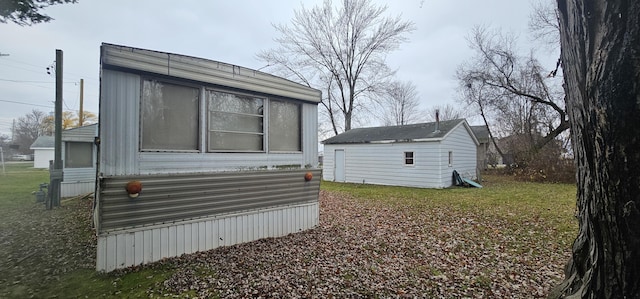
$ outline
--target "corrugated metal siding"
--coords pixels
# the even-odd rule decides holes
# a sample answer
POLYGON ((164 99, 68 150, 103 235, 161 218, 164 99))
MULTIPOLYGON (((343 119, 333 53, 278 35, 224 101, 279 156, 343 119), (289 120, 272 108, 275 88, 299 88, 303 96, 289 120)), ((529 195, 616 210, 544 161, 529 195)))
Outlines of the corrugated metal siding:
POLYGON ((250 69, 215 61, 181 55, 107 44, 102 44, 102 65, 120 67, 141 71, 182 78, 252 91, 259 92, 318 103, 320 99, 320 91, 285 79, 250 69))
POLYGON ((94 168, 64 168, 64 178, 63 182, 68 183, 78 182, 95 181, 96 173, 94 168))
POLYGON ((217 215, 277 206, 283 206, 302 203, 317 202, 320 182, 320 169, 296 170, 225 172, 204 174, 197 174, 109 177, 102 178, 100 184, 99 209, 99 232, 117 229, 126 229, 148 225, 160 224, 202 217, 208 217, 217 215), (127 182, 134 179, 142 182, 143 190, 138 198, 130 199, 124 189, 127 182), (304 181, 304 174, 310 170, 315 178, 309 182, 304 181))
POLYGON ((101 82, 100 121, 101 156, 100 161, 100 172, 107 176, 133 174, 139 173, 138 160, 138 152, 140 85, 140 76, 116 71, 102 70, 101 82))
POLYGON ((95 188, 95 178, 94 180, 88 181, 77 182, 69 183, 61 182, 61 197, 69 197, 81 195, 89 193, 94 192, 95 188))
POLYGON ((81 127, 66 130, 62 132, 62 141, 90 142, 94 142, 94 138, 99 135, 97 135, 97 124, 94 124, 81 127))
POLYGON ((317 135, 318 129, 318 119, 317 121, 318 110, 317 105, 304 104, 302 108, 302 136, 304 159, 303 165, 310 165, 314 168, 318 168, 318 139, 317 135))
POLYGON ((334 154, 335 149, 345 149, 345 182, 416 187, 429 188, 443 188, 440 173, 440 164, 438 152, 439 142, 413 142, 411 143, 367 144, 325 145, 325 152, 323 168, 324 179, 333 180, 334 154), (407 150, 414 152, 414 166, 404 166, 404 154, 407 150))
POLYGON ((123 231, 99 235, 97 243, 97 262, 96 267, 98 271, 110 271, 121 268, 157 261, 164 258, 173 257, 191 253, 213 249, 222 246, 228 246, 269 237, 278 237, 312 228, 318 224, 319 218, 319 207, 318 202, 295 205, 277 209, 265 209, 237 214, 231 214, 219 217, 188 222, 174 223, 168 226, 158 227, 150 227, 139 230, 123 231))
POLYGON ((451 176, 454 169, 462 176, 466 178, 476 178, 477 154, 477 146, 466 127, 461 125, 450 132, 442 142, 441 147, 441 158, 443 162, 442 181, 445 186, 451 186, 451 176), (449 151, 453 151, 453 164, 450 168, 448 165, 449 151))

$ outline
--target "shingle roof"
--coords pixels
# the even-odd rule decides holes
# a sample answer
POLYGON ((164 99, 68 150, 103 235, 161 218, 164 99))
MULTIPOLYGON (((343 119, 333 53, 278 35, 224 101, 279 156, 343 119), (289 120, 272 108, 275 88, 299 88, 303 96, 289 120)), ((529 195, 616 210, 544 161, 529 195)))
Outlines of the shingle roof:
POLYGON ((481 125, 479 126, 470 126, 473 132, 480 143, 487 143, 489 140, 489 133, 488 129, 485 125, 481 125))
POLYGON ((36 148, 54 148, 55 144, 55 140, 54 136, 39 136, 30 147, 31 149, 36 148))
POLYGON ((418 139, 438 139, 443 137, 460 123, 466 121, 463 119, 457 119, 455 120, 441 121, 439 124, 439 130, 436 131, 436 122, 407 125, 380 127, 360 128, 352 129, 343 133, 327 139, 321 143, 325 144, 365 143, 387 141, 391 142, 398 141, 414 141, 418 139))

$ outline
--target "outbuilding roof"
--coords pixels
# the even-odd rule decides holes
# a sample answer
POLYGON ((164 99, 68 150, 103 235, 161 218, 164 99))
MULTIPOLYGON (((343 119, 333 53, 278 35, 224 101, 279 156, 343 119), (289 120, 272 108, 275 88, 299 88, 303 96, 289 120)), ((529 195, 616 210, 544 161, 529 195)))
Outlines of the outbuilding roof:
POLYGON ((489 141, 489 133, 488 129, 486 125, 480 125, 478 126, 470 126, 473 132, 480 143, 488 143, 489 141))
POLYGON ((54 136, 39 136, 30 147, 30 149, 39 148, 54 148, 55 144, 55 141, 54 136))
POLYGON ((466 119, 454 119, 456 120, 440 121, 437 127, 435 122, 395 126, 360 128, 352 129, 343 133, 327 139, 322 142, 324 144, 338 144, 361 143, 405 142, 437 140, 444 138, 450 131, 462 123, 466 123, 466 119))

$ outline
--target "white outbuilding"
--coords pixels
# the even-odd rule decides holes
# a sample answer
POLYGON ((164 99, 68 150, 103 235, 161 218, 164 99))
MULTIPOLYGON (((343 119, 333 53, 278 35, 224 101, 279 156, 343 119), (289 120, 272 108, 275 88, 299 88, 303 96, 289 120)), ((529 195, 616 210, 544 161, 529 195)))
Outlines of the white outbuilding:
POLYGON ((98 124, 92 124, 80 127, 64 130, 62 134, 63 181, 61 183, 61 197, 67 197, 80 195, 94 192, 95 188, 97 151, 97 147, 95 144, 97 133, 98 124))
POLYGON ((431 188, 445 188, 452 185, 452 174, 455 169, 462 177, 472 179, 477 178, 477 151, 478 141, 466 120, 457 119, 446 121, 396 126, 361 128, 353 129, 323 141, 324 147, 323 179, 328 181, 371 184, 431 188))

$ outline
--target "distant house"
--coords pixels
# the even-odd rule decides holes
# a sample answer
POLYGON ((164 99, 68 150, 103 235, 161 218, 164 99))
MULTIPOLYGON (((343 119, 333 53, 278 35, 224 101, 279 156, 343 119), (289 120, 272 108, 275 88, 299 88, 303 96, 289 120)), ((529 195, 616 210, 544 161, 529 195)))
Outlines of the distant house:
POLYGON ((452 185, 452 172, 455 170, 465 178, 476 178, 477 158, 477 147, 479 143, 467 121, 463 119, 398 126, 363 128, 353 129, 323 141, 324 151, 323 178, 330 181, 430 188, 445 188, 452 185))
POLYGON ((87 193, 94 192, 95 187, 97 152, 97 147, 95 144, 95 139, 97 135, 98 124, 84 126, 65 130, 62 133, 63 180, 61 183, 61 197, 69 197, 87 193))
POLYGON ((477 126, 470 126, 475 135, 479 143, 477 149, 477 167, 479 171, 487 170, 488 160, 487 156, 490 144, 490 140, 489 131, 486 125, 481 125, 477 126))
POLYGON ((39 136, 29 148, 34 151, 33 156, 34 168, 49 168, 49 161, 54 160, 55 153, 54 152, 55 141, 54 136, 39 136))

